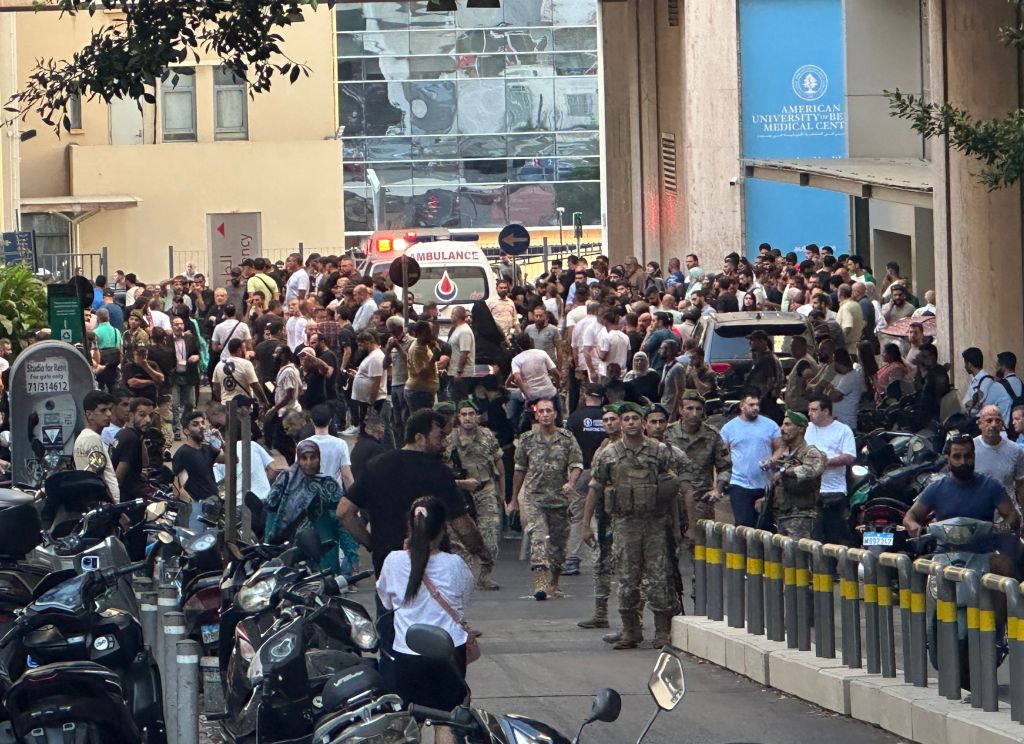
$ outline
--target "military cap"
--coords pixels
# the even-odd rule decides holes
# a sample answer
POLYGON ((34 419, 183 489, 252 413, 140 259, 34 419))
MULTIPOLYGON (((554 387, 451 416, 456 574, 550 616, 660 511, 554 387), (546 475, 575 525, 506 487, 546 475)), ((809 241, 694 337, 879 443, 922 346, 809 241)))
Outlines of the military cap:
POLYGON ((455 404, 449 401, 443 401, 434 405, 433 409, 434 411, 443 415, 454 415, 457 411, 455 404))
POLYGON ((618 405, 618 412, 620 416, 629 413, 635 413, 642 417, 645 415, 645 409, 639 404, 632 402, 623 402, 618 405))
POLYGON ((645 417, 656 413, 660 413, 668 417, 669 414, 667 410, 661 403, 656 403, 649 406, 646 410, 644 414, 645 417))
POLYGON ((686 390, 680 398, 684 401, 694 401, 698 402, 702 405, 704 405, 706 401, 697 391, 692 389, 690 390, 686 390))
POLYGON ((459 400, 455 406, 455 411, 459 411, 467 407, 472 409, 477 412, 479 412, 479 408, 473 400, 469 399, 459 400))
POLYGON ((801 428, 806 428, 809 424, 809 420, 806 415, 794 410, 786 410, 785 418, 791 421, 795 425, 801 428))
POLYGON ((618 415, 621 413, 621 404, 617 403, 609 404, 603 407, 603 412, 618 415))

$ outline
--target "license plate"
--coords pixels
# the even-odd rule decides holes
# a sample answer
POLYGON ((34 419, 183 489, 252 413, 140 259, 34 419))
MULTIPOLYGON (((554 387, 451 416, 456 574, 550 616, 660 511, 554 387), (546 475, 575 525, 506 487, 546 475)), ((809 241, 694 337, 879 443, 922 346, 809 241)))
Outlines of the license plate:
POLYGON ((202 640, 204 644, 216 643, 219 639, 219 624, 208 624, 201 627, 202 640))
POLYGON ((894 543, 894 533, 865 532, 863 538, 863 546, 892 546, 894 543))

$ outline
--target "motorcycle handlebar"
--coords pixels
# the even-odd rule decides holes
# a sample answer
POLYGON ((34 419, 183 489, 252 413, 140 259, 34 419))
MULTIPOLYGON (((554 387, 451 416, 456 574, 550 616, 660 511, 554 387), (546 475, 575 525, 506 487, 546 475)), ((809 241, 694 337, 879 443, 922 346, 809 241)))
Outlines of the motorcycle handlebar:
POLYGON ((411 703, 408 707, 409 714, 418 719, 428 719, 435 723, 457 726, 461 725, 455 718, 452 712, 436 709, 429 707, 411 703))
POLYGON ((367 570, 353 574, 350 578, 346 578, 346 583, 351 586, 356 584, 361 581, 372 576, 374 572, 371 570, 367 570))

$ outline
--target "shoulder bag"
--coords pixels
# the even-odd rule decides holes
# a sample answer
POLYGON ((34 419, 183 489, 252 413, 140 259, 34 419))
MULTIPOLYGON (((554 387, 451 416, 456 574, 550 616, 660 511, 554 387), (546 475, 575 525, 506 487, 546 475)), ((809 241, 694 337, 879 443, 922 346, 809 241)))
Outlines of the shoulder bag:
POLYGON ((433 598, 452 619, 455 623, 461 626, 467 633, 467 640, 465 646, 467 664, 471 664, 480 658, 482 653, 475 633, 442 596, 425 573, 422 582, 433 598))

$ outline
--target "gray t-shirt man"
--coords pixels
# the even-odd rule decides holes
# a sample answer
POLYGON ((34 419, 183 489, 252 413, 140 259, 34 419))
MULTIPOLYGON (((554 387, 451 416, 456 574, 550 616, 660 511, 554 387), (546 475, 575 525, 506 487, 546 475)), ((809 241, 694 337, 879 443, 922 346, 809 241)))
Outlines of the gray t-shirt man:
POLYGON ((1024 450, 1016 444, 1003 437, 997 446, 988 445, 980 435, 974 438, 975 448, 975 472, 988 476, 999 482, 1006 491, 1009 497, 1016 503, 1016 485, 1019 481, 1024 480, 1024 450))
POLYGON ((560 339, 560 335, 558 329, 549 324, 542 329, 535 324, 532 324, 526 327, 526 335, 531 339, 534 348, 546 352, 553 362, 557 362, 557 346, 560 339))

